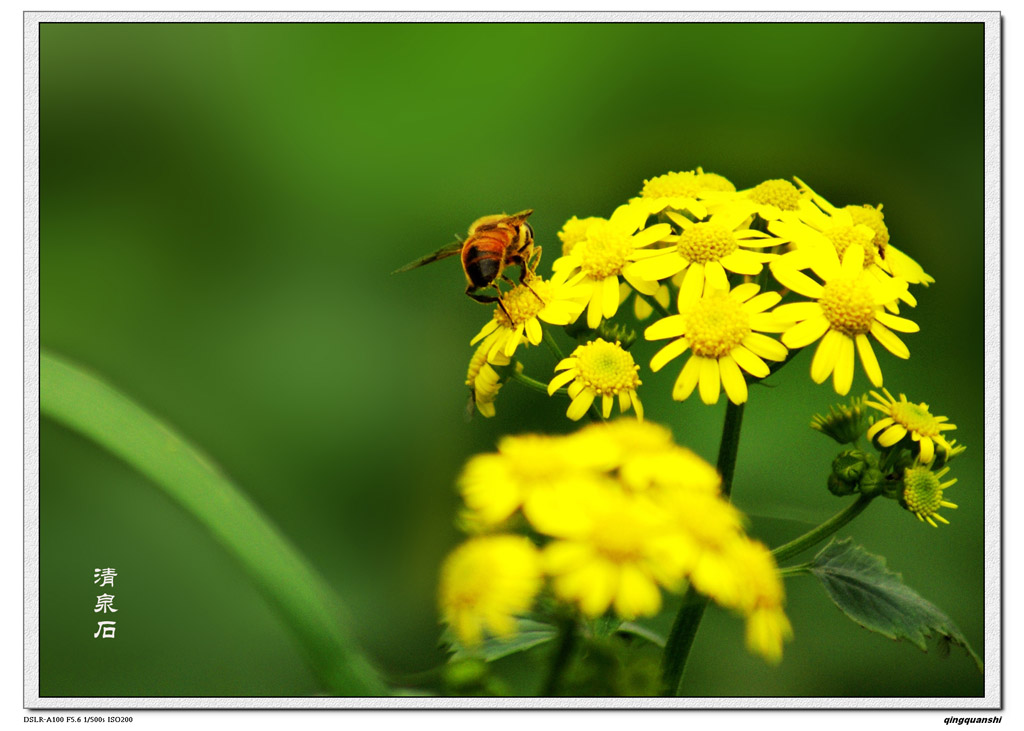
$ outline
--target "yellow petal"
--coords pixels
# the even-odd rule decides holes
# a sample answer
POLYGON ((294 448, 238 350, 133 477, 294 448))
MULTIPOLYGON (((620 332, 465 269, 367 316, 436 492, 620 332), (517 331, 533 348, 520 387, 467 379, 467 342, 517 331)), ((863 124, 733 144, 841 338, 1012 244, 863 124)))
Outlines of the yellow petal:
POLYGON ((907 429, 902 424, 894 424, 882 434, 878 441, 882 447, 890 447, 897 443, 905 437, 907 433, 907 429))
POLYGON ((555 376, 548 385, 548 394, 552 395, 560 388, 574 379, 575 379, 579 372, 574 369, 570 369, 555 376))
POLYGON ((881 387, 883 383, 882 373, 870 342, 866 335, 859 333, 856 337, 856 343, 861 362, 870 381, 875 387, 881 387))
POLYGON ((699 387, 701 399, 705 404, 712 405, 717 403, 720 393, 720 388, 721 384, 719 367, 717 359, 709 358, 701 358, 700 369, 699 387))
POLYGON ((741 404, 747 400, 748 392, 746 381, 738 365, 730 356, 726 355, 718 359, 722 385, 729 399, 735 404, 741 404))
POLYGON ((828 331, 830 327, 830 323, 824 315, 818 314, 796 325, 785 332, 782 336, 782 343, 788 347, 794 349, 804 347, 815 341, 828 331))
POLYGON ((813 299, 818 299, 823 293, 822 286, 803 273, 782 264, 770 266, 775 279, 784 286, 800 294, 813 299))
POLYGON ((834 388, 839 395, 846 395, 851 388, 854 371, 854 352, 855 348, 853 339, 845 335, 841 337, 833 378, 834 388))
POLYGON ((674 385, 672 396, 674 400, 680 401, 684 400, 690 396, 698 382, 700 374, 700 364, 703 359, 697 356, 691 356, 687 361, 680 373, 674 385))
POLYGON ((905 359, 909 358, 909 350, 899 337, 879 322, 876 321, 872 324, 870 332, 885 348, 898 357, 905 359))
POLYGON ((688 306, 700 298, 703 292, 704 286, 704 266, 699 263, 691 263, 687 269, 679 291, 677 304, 680 312, 684 311, 688 306))
POLYGON ((619 303, 619 289, 617 276, 609 276, 603 280, 602 286, 603 290, 603 314, 605 318, 611 318, 616 314, 619 303))
POLYGON ((785 360, 789 352, 786 346, 778 341, 760 333, 752 332, 745 337, 741 343, 745 347, 757 355, 770 360, 779 361, 785 360))
POLYGON ((651 361, 650 366, 651 370, 655 372, 659 371, 668 362, 682 354, 689 346, 689 341, 685 338, 679 338, 669 343, 655 354, 651 361))
POLYGON ((595 396, 595 392, 591 388, 586 388, 574 398, 567 411, 567 417, 574 421, 578 420, 587 412, 594 400, 595 396))
POLYGON ((822 339, 817 348, 811 364, 811 378, 816 383, 822 383, 833 372, 839 352, 841 340, 846 337, 835 331, 829 330, 822 339))
POLYGON ((661 319, 649 326, 645 331, 645 338, 648 340, 655 340, 673 337, 678 337, 684 335, 685 317, 681 315, 671 315, 661 319))
POLYGON ((745 347, 741 345, 733 349, 730 354, 739 366, 755 377, 760 378, 766 377, 770 374, 770 370, 766 363, 759 357, 745 347))

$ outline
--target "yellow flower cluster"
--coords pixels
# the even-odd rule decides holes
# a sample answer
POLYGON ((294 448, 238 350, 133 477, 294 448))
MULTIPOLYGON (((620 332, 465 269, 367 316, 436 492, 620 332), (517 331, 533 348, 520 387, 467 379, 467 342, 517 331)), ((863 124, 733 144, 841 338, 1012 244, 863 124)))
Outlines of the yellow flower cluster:
MULTIPOLYGON (((934 282, 914 260, 891 245, 881 206, 835 206, 800 180, 769 180, 740 191, 726 179, 699 169, 683 173, 672 172, 645 182, 641 194, 626 206, 634 215, 657 215, 671 230, 643 240, 623 256, 629 262, 621 271, 636 291, 649 296, 666 284, 676 289, 677 315, 669 315, 647 329, 647 339, 675 338, 650 363, 654 371, 688 350, 692 353, 679 375, 672 397, 685 400, 697 386, 704 403, 715 404, 722 389, 734 404, 746 401, 748 377, 763 378, 771 372, 763 359, 783 361, 795 350, 819 341, 811 365, 811 379, 820 384, 831 376, 836 392, 846 395, 852 386, 856 352, 872 385, 882 386, 882 372, 868 335, 897 357, 909 358, 909 350, 896 333, 917 332, 917 324, 899 315, 899 304, 917 305, 908 285, 934 282), (778 304, 791 292, 807 299, 778 304), (781 343, 762 334, 781 333, 781 343)), ((644 233, 656 227, 636 224, 644 233)))
POLYGON ((791 629, 783 609, 784 590, 769 549, 744 534, 742 514, 720 495, 718 473, 697 455, 675 444, 667 428, 627 419, 590 425, 569 436, 528 435, 503 438, 496 453, 478 455, 469 461, 458 483, 476 534, 449 556, 442 570, 440 597, 441 613, 463 643, 478 643, 484 630, 503 637, 513 632, 515 615, 528 611, 546 579, 554 596, 593 618, 610 611, 622 619, 655 615, 662 606, 662 590, 679 591, 686 583, 746 618, 748 648, 772 662, 778 661, 791 629), (536 543, 505 531, 525 521, 536 543))

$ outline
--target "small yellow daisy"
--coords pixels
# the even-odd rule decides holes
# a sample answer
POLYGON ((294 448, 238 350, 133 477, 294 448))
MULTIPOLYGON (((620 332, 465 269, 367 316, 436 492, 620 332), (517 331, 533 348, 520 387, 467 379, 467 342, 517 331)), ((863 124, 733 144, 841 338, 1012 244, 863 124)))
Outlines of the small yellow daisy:
POLYGON ((563 371, 552 379, 548 387, 548 395, 552 395, 561 387, 569 383, 569 395, 572 400, 566 415, 573 420, 578 420, 584 415, 598 396, 602 398, 602 412, 605 419, 609 418, 617 396, 621 412, 627 411, 631 406, 635 409, 638 420, 643 418, 643 408, 636 391, 641 382, 638 376, 639 367, 628 352, 624 350, 619 342, 611 343, 599 338, 576 348, 571 355, 557 364, 555 370, 563 371))
POLYGON ((949 417, 932 415, 926 403, 911 403, 902 392, 897 401, 888 390, 883 389, 884 397, 875 391, 870 392, 876 401, 866 400, 867 405, 886 415, 868 429, 867 437, 873 440, 877 437, 878 444, 882 447, 891 447, 909 435, 912 441, 918 443, 920 451, 920 461, 925 464, 931 463, 935 456, 937 445, 948 455, 954 450, 941 432, 956 429, 956 425, 947 423, 949 417))
POLYGON ((586 232, 590 225, 598 221, 603 221, 607 220, 599 217, 588 217, 581 219, 574 216, 566 222, 561 230, 557 234, 562 243, 562 256, 569 255, 576 244, 582 241, 586 238, 586 232))
POLYGON ((540 345, 543 337, 541 321, 554 325, 567 325, 576 320, 584 308, 580 298, 587 295, 585 288, 574 287, 557 278, 550 280, 534 277, 503 295, 500 305, 496 305, 492 318, 471 341, 471 346, 485 339, 488 343, 487 360, 495 364, 499 354, 510 359, 520 344, 526 341, 534 345, 540 345))
POLYGON ((757 378, 766 377, 771 371, 762 358, 777 361, 785 360, 789 351, 784 345, 761 333, 778 332, 784 329, 774 315, 765 311, 780 302, 781 296, 776 292, 759 293, 759 285, 746 282, 727 292, 716 290, 680 309, 680 314, 663 318, 646 329, 645 336, 648 340, 678 338, 663 348, 652 358, 651 369, 656 372, 669 362, 689 349, 692 353, 676 381, 672 396, 676 400, 685 400, 699 383, 701 400, 708 405, 717 403, 722 386, 732 402, 737 404, 746 402, 748 391, 743 370, 757 378))
POLYGON ((941 507, 956 509, 957 505, 943 499, 944 490, 956 483, 957 478, 944 482, 939 481, 951 468, 946 467, 934 473, 927 465, 918 464, 905 470, 903 479, 904 487, 900 502, 907 510, 913 513, 923 522, 927 522, 934 527, 938 527, 935 520, 948 524, 947 520, 937 513, 941 507))
POLYGON ((697 299, 709 289, 729 290, 728 271, 744 275, 755 275, 761 272, 764 264, 775 256, 750 249, 777 245, 786 241, 749 228, 750 215, 744 208, 730 205, 720 209, 704 221, 694 222, 674 212, 666 214, 681 230, 679 235, 670 239, 675 245, 671 247, 638 252, 639 259, 632 269, 635 274, 647 280, 660 281, 683 273, 677 302, 680 308, 697 299))
POLYGON ((621 617, 628 619, 656 614, 661 606, 660 586, 676 589, 683 578, 680 557, 694 553, 684 536, 673 526, 669 515, 644 497, 627 493, 607 482, 593 482, 575 487, 563 487, 565 505, 572 505, 571 517, 558 524, 549 520, 542 531, 555 538, 543 551, 544 571, 552 576, 555 594, 564 600, 576 603, 586 615, 598 617, 611 607, 621 617))
MULTIPOLYGON (((736 195, 735 201, 729 201, 727 205, 740 205, 748 215, 758 214, 763 220, 771 222, 784 219, 788 215, 798 210, 800 202, 805 195, 792 183, 784 179, 771 179, 763 182, 752 188, 740 191, 736 195)), ((708 207, 714 210, 714 205, 708 207)))
MULTIPOLYGON (((792 241, 798 252, 809 249, 811 253, 822 248, 833 247, 841 260, 848 246, 859 245, 865 250, 863 267, 884 284, 894 276, 910 283, 921 281, 921 277, 911 275, 911 279, 894 274, 891 262, 906 257, 889 245, 888 229, 882 221, 880 210, 869 206, 838 208, 797 178, 806 197, 802 199, 797 212, 784 220, 771 222, 769 230, 792 241)), ((916 298, 904 287, 898 298, 913 307, 917 304, 916 298)), ((797 260, 799 253, 792 253, 786 259, 797 260)), ((898 314, 895 302, 887 308, 898 314)), ((805 260, 804 265, 796 268, 805 268, 810 260, 805 260)))
POLYGON ((851 245, 845 250, 841 264, 834 248, 817 252, 812 267, 825 283, 820 284, 801 272, 786 265, 781 258, 773 262, 772 271, 776 279, 786 287, 816 301, 784 304, 774 310, 778 320, 798 323, 785 331, 781 342, 791 349, 801 348, 821 338, 811 365, 811 378, 821 384, 832 374, 836 393, 847 395, 853 380, 855 347, 869 380, 878 388, 882 385, 882 372, 867 336, 868 332, 890 352, 901 358, 910 358, 907 346, 891 331, 916 332, 920 329, 915 322, 884 312, 884 305, 893 302, 906 287, 906 283, 895 279, 883 283, 865 271, 863 264, 865 252, 861 245, 851 245))
POLYGON ((592 329, 597 328, 603 318, 611 318, 616 314, 620 302, 619 289, 621 275, 636 290, 652 295, 657 291, 657 283, 645 280, 631 272, 635 250, 661 240, 671 232, 670 224, 660 223, 644 228, 648 214, 640 208, 626 204, 618 208, 607 221, 600 219, 594 221, 588 226, 585 239, 575 244, 569 253, 553 262, 554 274, 571 286, 577 286, 584 291, 587 304, 587 324, 592 329))
POLYGON ((712 173, 706 173, 699 166, 696 170, 683 172, 670 172, 645 181, 639 197, 632 201, 652 215, 666 210, 687 211, 699 218, 707 217, 707 209, 701 201, 709 199, 716 201, 725 200, 735 193, 736 187, 723 176, 712 173))
POLYGON ((528 611, 541 586, 540 553, 526 537, 508 535, 473 537, 455 549, 447 558, 442 566, 439 587, 439 605, 442 617, 465 646, 479 645, 486 631, 501 637, 511 637, 516 631, 515 615, 528 611))

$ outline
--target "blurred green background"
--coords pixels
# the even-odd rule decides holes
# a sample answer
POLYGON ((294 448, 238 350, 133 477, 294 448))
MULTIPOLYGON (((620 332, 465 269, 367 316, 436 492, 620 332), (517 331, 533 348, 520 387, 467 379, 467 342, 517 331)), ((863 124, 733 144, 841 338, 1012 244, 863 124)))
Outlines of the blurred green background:
MULTIPOLYGON (((846 530, 955 620, 978 652, 984 654, 983 473, 983 27, 978 24, 342 25, 42 24, 41 29, 41 340, 44 346, 89 368, 180 430, 216 460, 342 594, 369 654, 390 673, 417 673, 442 663, 434 601, 437 565, 456 541, 454 478, 468 455, 492 448, 500 434, 529 430, 569 431, 563 404, 510 383, 499 397, 497 419, 464 421, 469 341, 491 312, 463 295, 463 276, 455 259, 395 277, 391 270, 451 240, 479 215, 531 207, 545 272, 560 248, 555 233, 569 216, 607 215, 656 174, 702 166, 748 188, 766 178, 799 176, 836 204, 883 202, 893 242, 919 260, 938 282, 918 295, 910 361, 880 355, 887 386, 950 416, 968 450, 954 465, 952 525, 933 530, 890 502, 878 503, 846 530)), ((40 694, 44 696, 289 696, 321 693, 290 634, 217 544, 145 479, 76 434, 44 419, 41 424, 40 694), (95 641, 93 568, 116 566, 117 640, 95 641)), ((983 680, 963 651, 925 653, 867 632, 842 616, 812 578, 787 581, 788 608, 796 633, 781 667, 771 668, 744 652, 741 620, 712 608, 697 638, 686 677, 691 695, 982 696, 983 680)), ((751 533, 776 546, 843 507, 823 486, 836 445, 807 427, 811 415, 837 400, 829 385, 812 385, 805 352, 766 387, 751 389, 735 484, 734 500, 752 516, 751 533)), ((646 376, 641 395, 650 419, 673 425, 679 440, 714 461, 724 408, 668 401, 675 368, 646 376)), ((515 688, 529 693, 540 653, 503 664, 515 688)), ((526 359, 535 377, 546 378, 552 364, 542 351, 526 359)), ((669 612, 650 624, 667 631, 669 612)), ((869 387, 859 371, 853 391, 869 387)))

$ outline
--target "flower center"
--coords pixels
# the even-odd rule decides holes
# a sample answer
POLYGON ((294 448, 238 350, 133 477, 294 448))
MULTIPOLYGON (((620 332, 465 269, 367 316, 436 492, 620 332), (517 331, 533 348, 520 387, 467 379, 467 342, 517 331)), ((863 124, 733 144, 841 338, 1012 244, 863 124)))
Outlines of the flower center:
POLYGON ((631 355, 620 347, 618 343, 609 343, 600 338, 577 348, 574 354, 579 372, 579 379, 588 387, 592 388, 600 395, 613 395, 634 390, 641 383, 638 376, 639 367, 634 361, 631 355))
POLYGON ((909 510, 926 516, 935 514, 941 506, 943 495, 943 491, 938 476, 926 466, 908 468, 904 474, 904 489, 903 498, 909 510))
POLYGON ((738 245, 731 232, 721 225, 713 222, 704 222, 694 224, 683 231, 677 243, 677 250, 680 255, 692 262, 705 263, 709 261, 717 261, 736 250, 738 245))
POLYGON ((891 417, 909 430, 917 433, 922 436, 933 437, 940 435, 940 425, 930 413, 925 403, 917 404, 901 401, 892 405, 890 412, 891 417))
POLYGON ((884 259, 884 253, 890 237, 888 229, 884 221, 884 215, 880 209, 866 204, 861 206, 851 205, 846 206, 845 210, 851 215, 854 225, 865 224, 875 232, 873 243, 880 254, 884 259))
POLYGON ((539 278, 535 278, 526 284, 520 284, 504 295, 501 300, 504 310, 500 306, 495 308, 494 318, 502 326, 510 329, 526 322, 537 315, 547 304, 551 297, 551 284, 539 278))
POLYGON ((628 262, 628 255, 633 251, 632 236, 621 229, 613 227, 605 220, 594 223, 588 230, 586 239, 574 247, 574 253, 581 258, 581 269, 594 280, 601 280, 613 275, 618 275, 628 262))
POLYGON ((651 527, 644 522, 630 519, 630 514, 622 515, 617 512, 608 512, 595 519, 592 535, 596 551, 614 563, 621 564, 640 561, 643 557, 645 544, 651 527))
POLYGON ((869 331, 875 319, 876 310, 870 288, 862 278, 836 278, 825 284, 823 293, 818 301, 825 316, 835 330, 852 337, 869 331))
POLYGON ((782 179, 774 179, 762 182, 751 190, 749 194, 751 199, 760 204, 773 206, 781 210, 790 211, 797 211, 800 198, 799 190, 789 181, 782 179))
POLYGON ((687 314, 684 323, 684 333, 690 342, 690 348, 695 355, 712 358, 718 358, 728 354, 744 340, 751 331, 749 314, 744 311, 736 299, 721 292, 715 292, 698 301, 687 314))
POLYGON ((710 191, 729 192, 735 192, 736 189, 733 183, 723 176, 713 173, 706 173, 699 169, 697 179, 702 189, 710 191))
POLYGON ((563 256, 568 255, 576 245, 585 239, 589 226, 596 221, 603 220, 597 217, 589 217, 581 219, 574 216, 566 222, 562 229, 557 235, 562 242, 562 252, 563 256))
MULTIPOLYGON (((838 226, 827 229, 823 233, 833 244, 841 260, 845 252, 850 245, 859 244, 868 252, 873 241, 867 237, 863 230, 859 230, 852 226, 838 226)), ((868 268, 874 261, 874 257, 868 254, 863 257, 864 268, 868 268)))
POLYGON ((702 187, 695 172, 672 172, 645 181, 640 197, 647 198, 679 197, 690 198, 695 198, 699 193, 702 187))

